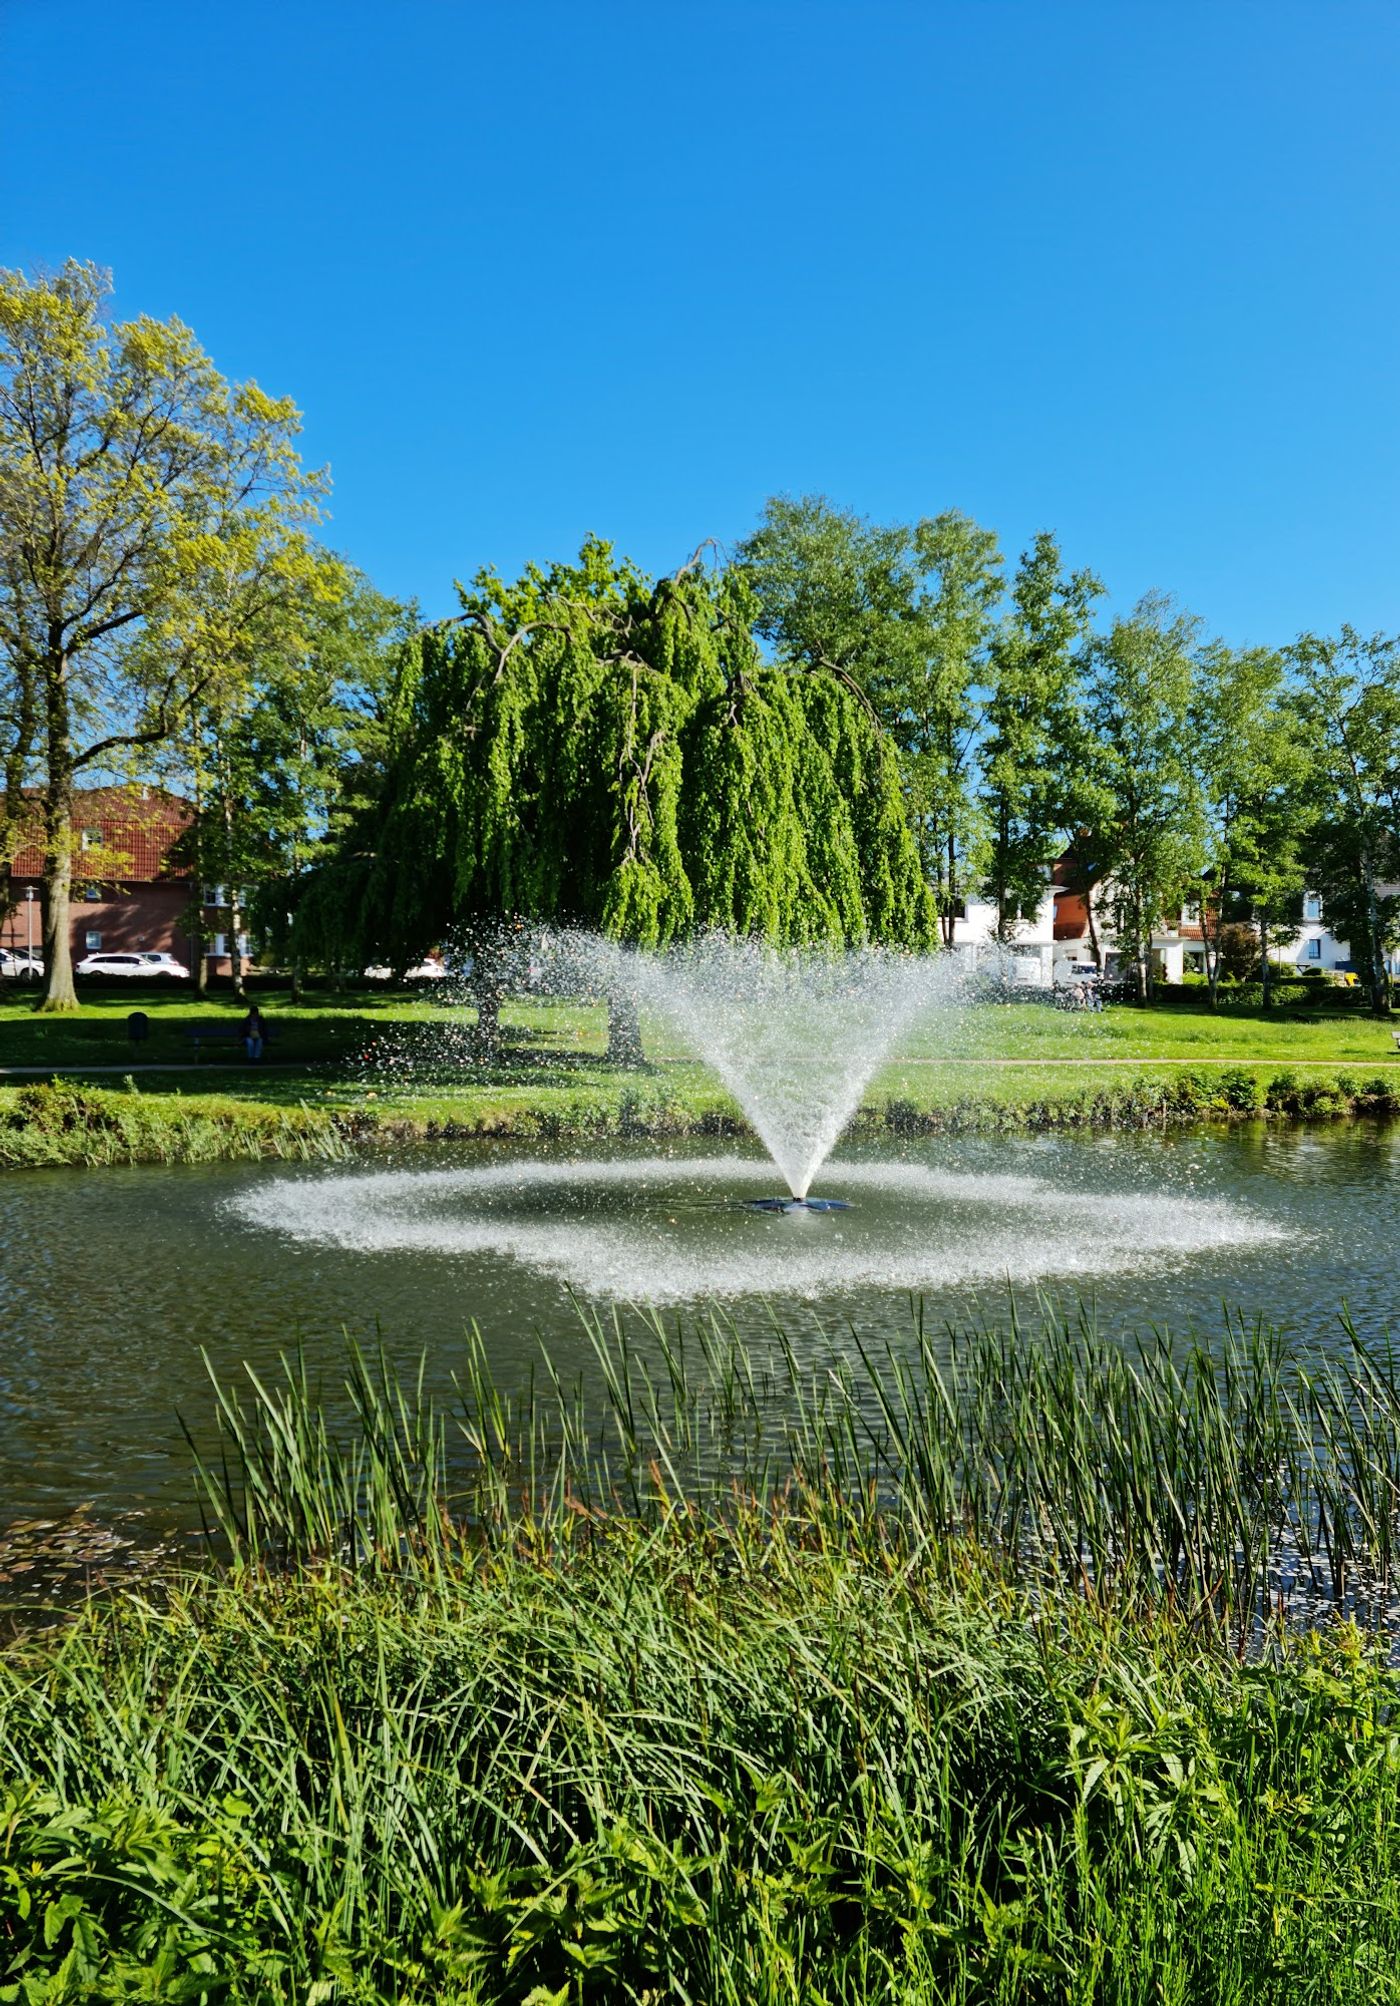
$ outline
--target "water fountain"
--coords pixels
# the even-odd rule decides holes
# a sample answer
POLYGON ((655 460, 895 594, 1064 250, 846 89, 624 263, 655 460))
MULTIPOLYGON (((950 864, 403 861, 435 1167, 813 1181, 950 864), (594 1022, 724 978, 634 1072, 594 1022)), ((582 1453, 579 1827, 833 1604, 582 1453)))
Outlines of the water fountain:
POLYGON ((617 1142, 566 1150, 471 1146, 468 1159, 262 1179, 229 1205, 244 1226, 347 1252, 434 1256, 473 1274, 476 1293, 506 1290, 512 1314, 527 1314, 524 1275, 615 1302, 682 1303, 705 1297, 818 1299, 874 1290, 918 1293, 1098 1279, 1150 1267, 1177 1272, 1207 1252, 1276 1245, 1275 1222, 1193 1186, 1190 1165, 1168 1166, 1161 1151, 1130 1165, 1098 1145, 1030 1139, 858 1148, 841 1156, 841 1196, 812 1189, 879 1069, 917 1045, 919 1062, 953 1046, 975 1003, 968 975, 952 956, 782 951, 720 938, 647 955, 579 935, 558 935, 541 951, 536 976, 548 992, 610 998, 621 1016, 645 1022, 651 1059, 701 1056, 740 1106, 766 1154, 761 1158, 724 1147, 688 1146, 683 1156, 617 1142), (787 1191, 773 1196, 774 1167, 787 1191))
POLYGON ((810 1197, 811 1182, 850 1122, 872 1077, 920 1019, 968 999, 965 968, 951 956, 908 955, 883 950, 777 949, 760 942, 711 935, 659 954, 628 954, 601 946, 596 958, 606 984, 626 986, 641 1006, 675 1027, 686 1045, 701 1055, 734 1097, 788 1185, 788 1198, 746 1200, 752 1208, 784 1212, 845 1210, 847 1201, 810 1197))

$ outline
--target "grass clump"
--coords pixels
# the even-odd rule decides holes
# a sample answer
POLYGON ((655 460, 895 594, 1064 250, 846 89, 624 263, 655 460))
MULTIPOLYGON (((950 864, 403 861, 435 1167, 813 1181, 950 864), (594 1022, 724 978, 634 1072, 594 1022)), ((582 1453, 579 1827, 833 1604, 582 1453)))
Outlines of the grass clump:
POLYGON ((1392 1359, 1358 1345, 1329 1369, 1260 1332, 1236 1332, 1216 1360, 1153 1341, 1130 1358, 1081 1329, 917 1341, 904 1357, 802 1366, 781 1339, 763 1363, 714 1325, 650 1336, 650 1369, 619 1329, 594 1329, 603 1421, 559 1384, 512 1402, 470 1354, 458 1408, 439 1414, 372 1360, 350 1357, 348 1427, 334 1428, 296 1363, 281 1384, 218 1392, 223 1451, 204 1467, 205 1496, 224 1565, 150 1596, 92 1605, 67 1628, 13 1646, 0 1669, 0 1997, 249 2001, 704 2002, 1356 2002, 1386 1997, 1400 1953, 1398 1676, 1357 1615, 1356 1584, 1384 1600, 1400 1497, 1400 1408, 1392 1359), (1280 1621, 1284 1576, 1316 1589, 1317 1628, 1280 1621))
POLYGON ((151 1162, 200 1162, 226 1158, 337 1158, 347 1153, 345 1142, 328 1115, 306 1107, 277 1108, 207 1095, 189 1101, 179 1095, 139 1093, 128 1080, 125 1090, 102 1089, 56 1079, 0 1093, 0 1168, 151 1162))

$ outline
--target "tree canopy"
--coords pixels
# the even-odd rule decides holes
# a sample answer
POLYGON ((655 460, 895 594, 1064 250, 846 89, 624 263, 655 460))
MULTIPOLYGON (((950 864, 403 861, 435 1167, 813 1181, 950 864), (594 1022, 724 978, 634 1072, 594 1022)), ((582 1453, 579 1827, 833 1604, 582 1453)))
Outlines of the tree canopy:
POLYGON ((351 825, 299 901, 298 924, 308 948, 326 958, 386 957, 400 966, 474 921, 510 919, 571 923, 623 942, 652 947, 713 927, 779 942, 928 942, 934 911, 907 822, 894 752, 860 694, 831 669, 765 663, 755 639, 755 602, 743 573, 696 560, 655 582, 590 538, 574 564, 529 568, 513 583, 486 572, 461 592, 461 614, 425 629, 402 651, 388 719, 389 742, 380 797, 351 825))
POLYGON ((29 773, 37 773, 44 872, 45 1008, 74 1009, 69 917, 75 788, 83 776, 105 776, 167 743, 204 690, 238 676, 249 626, 276 621, 302 598, 316 558, 307 533, 324 483, 301 467, 294 446, 299 421, 294 406, 251 383, 228 384, 179 320, 113 322, 107 314, 108 280, 96 267, 71 261, 55 276, 0 272, 0 715, 5 721, 3 831, 10 851, 24 815, 22 788, 29 773))

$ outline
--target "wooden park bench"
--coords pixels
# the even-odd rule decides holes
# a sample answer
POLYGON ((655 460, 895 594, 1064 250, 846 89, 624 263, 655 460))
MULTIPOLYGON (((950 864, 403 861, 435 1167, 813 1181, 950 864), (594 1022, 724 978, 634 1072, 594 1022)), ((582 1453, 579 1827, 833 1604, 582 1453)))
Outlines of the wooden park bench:
MULTIPOLYGON (((203 1044, 226 1042, 242 1043, 243 1033, 241 1021, 216 1020, 184 1027, 184 1036, 194 1045, 196 1062, 199 1058, 203 1044)), ((273 1042, 277 1035, 275 1027, 270 1024, 264 1024, 263 1039, 265 1046, 273 1042)))

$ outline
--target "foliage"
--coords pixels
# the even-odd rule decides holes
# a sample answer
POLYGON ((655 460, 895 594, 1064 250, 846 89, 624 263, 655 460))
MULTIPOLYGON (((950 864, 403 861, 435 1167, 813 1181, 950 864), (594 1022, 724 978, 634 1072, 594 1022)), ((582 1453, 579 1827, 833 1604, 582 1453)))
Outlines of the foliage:
POLYGON ((0 1168, 45 1167, 61 1164, 90 1166, 134 1162, 203 1162, 226 1158, 332 1160, 347 1153, 342 1136, 326 1114, 302 1107, 289 1109, 251 1105, 221 1096, 142 1095, 128 1081, 126 1091, 88 1087, 56 1078, 0 1095, 0 1168))
POLYGON ((955 510, 908 525, 876 526, 813 496, 769 499, 760 526, 741 548, 740 559, 758 598, 760 631, 782 659, 847 675, 866 693, 899 747, 910 817, 947 944, 958 909, 976 881, 982 826, 974 788, 982 695, 1001 583, 997 538, 955 510))
POLYGON ((1310 818, 1304 793, 1310 757, 1285 685, 1285 662, 1277 652, 1263 649, 1232 650, 1216 642, 1202 653, 1188 718, 1188 729, 1201 787, 1205 845, 1201 887, 1204 953, 1213 1004, 1217 999, 1222 972, 1242 978, 1260 964, 1266 985, 1272 980, 1271 937, 1289 902, 1302 888, 1310 818), (1254 916, 1248 944, 1234 915, 1244 901, 1254 916))
POLYGON ((930 917, 888 750, 862 702, 839 678, 764 665, 752 640, 752 604, 742 576, 692 565, 654 584, 592 539, 574 565, 528 570, 511 586, 488 572, 463 594, 461 617, 427 630, 404 652, 391 708, 384 791, 371 812, 352 824, 297 909, 307 951, 348 962, 384 956, 399 966, 474 921, 555 921, 592 927, 613 938, 650 947, 710 926, 785 941, 923 940, 930 917))
POLYGON ((990 683, 980 755, 983 809, 988 833, 985 893, 997 909, 996 938, 1009 945, 1023 919, 1034 918, 1043 900, 1049 871, 1087 812, 1082 780, 1090 756, 1082 707, 1082 656, 1092 605, 1103 588, 1088 571, 1062 574, 1060 550, 1053 536, 1042 531, 1022 558, 1012 588, 1011 607, 991 648, 990 683))
POLYGON ((1085 707, 1093 738, 1093 784, 1083 796, 1125 968, 1132 970, 1142 999, 1150 993, 1153 933, 1177 914, 1185 890, 1199 868, 1202 837, 1199 781, 1187 730, 1194 674, 1192 651, 1198 623, 1158 595, 1150 595, 1092 644, 1085 707))
POLYGON ((233 673, 243 622, 265 618, 299 590, 314 562, 307 534, 324 482, 302 469, 294 448, 298 413, 254 384, 229 385, 179 320, 112 322, 106 317, 108 279, 94 267, 70 261, 53 277, 0 273, 0 545, 0 711, 5 717, 6 826, 12 843, 16 784, 38 775, 44 871, 45 1009, 75 1009, 68 905, 72 872, 74 788, 84 773, 107 773, 169 742, 191 703, 233 673))
POLYGON ((1296 679, 1295 704, 1314 752, 1308 779, 1316 818, 1309 858, 1309 878, 1323 894, 1330 919, 1349 937, 1377 1015, 1389 1008, 1388 953, 1400 943, 1400 650, 1400 640, 1378 636, 1367 639, 1345 626, 1336 639, 1303 634, 1290 652, 1296 679))
POLYGON ((0 1895, 6 1997, 465 2002, 493 2006, 623 2000, 1005 2002, 1358 2002, 1376 1997, 1400 1950, 1395 1671, 1357 1625, 1337 1619, 1304 1636, 1255 1611, 1271 1605, 1270 1554, 1298 1533, 1325 1600, 1368 1553, 1395 1464, 1391 1362, 1363 1349, 1327 1368, 1265 1332, 1233 1335, 1218 1361, 1149 1340, 1132 1356, 1081 1331, 957 1333, 950 1350, 914 1340, 907 1360, 799 1366, 789 1344, 771 1377, 712 1320, 681 1333, 649 1332, 650 1374, 621 1332, 591 1331, 614 1447, 605 1463, 569 1389, 512 1402, 469 1351, 458 1410, 435 1415, 373 1358, 349 1358, 353 1430, 333 1430, 296 1362, 283 1382, 217 1391, 224 1455, 205 1482, 233 1561, 230 1573, 88 1608, 71 1626, 13 1645, 0 1669, 0 1744, 5 1752, 0 1895))

